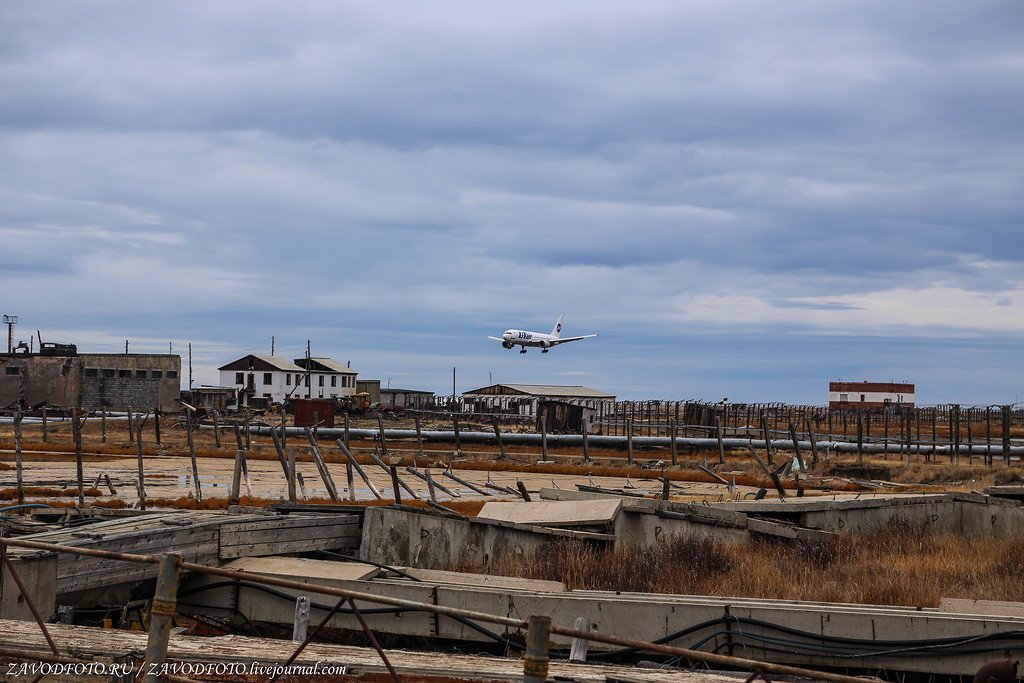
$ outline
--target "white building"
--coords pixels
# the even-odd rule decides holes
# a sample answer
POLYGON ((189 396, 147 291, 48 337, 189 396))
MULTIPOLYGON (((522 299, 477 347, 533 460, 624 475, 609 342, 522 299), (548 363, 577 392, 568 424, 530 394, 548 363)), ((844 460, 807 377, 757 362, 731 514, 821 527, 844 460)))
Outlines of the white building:
POLYGON ((250 396, 267 399, 276 403, 282 403, 288 398, 337 398, 354 394, 357 372, 346 366, 328 358, 311 358, 307 372, 305 358, 292 361, 275 356, 250 354, 219 368, 221 385, 247 391, 250 396))

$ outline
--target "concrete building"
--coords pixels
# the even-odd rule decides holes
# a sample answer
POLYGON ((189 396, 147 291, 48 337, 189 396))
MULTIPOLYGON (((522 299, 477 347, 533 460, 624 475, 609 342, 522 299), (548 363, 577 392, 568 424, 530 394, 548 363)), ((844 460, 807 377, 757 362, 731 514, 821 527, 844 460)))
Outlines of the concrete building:
POLYGON ((48 350, 41 353, 0 354, 0 407, 20 403, 23 407, 46 405, 65 408, 80 407, 99 409, 123 410, 129 407, 140 409, 159 409, 165 412, 179 411, 181 357, 169 354, 79 354, 74 345, 62 345, 58 354, 48 350))
POLYGON ((380 388, 380 403, 399 407, 415 409, 426 409, 432 407, 434 402, 434 392, 423 390, 392 388, 380 388))
POLYGON ((357 380, 356 393, 365 393, 369 395, 369 402, 372 404, 381 402, 381 383, 379 379, 373 380, 366 379, 368 380, 357 380))
POLYGON ((247 396, 270 400, 276 403, 283 403, 288 398, 338 398, 355 394, 357 371, 329 358, 310 358, 307 371, 307 359, 302 358, 292 361, 276 356, 250 354, 219 368, 221 385, 239 388, 247 396))
POLYGON ((890 407, 901 406, 912 408, 915 404, 915 385, 907 383, 864 382, 829 382, 829 407, 833 409, 861 410, 886 408, 890 407))
POLYGON ((517 414, 522 415, 536 415, 540 401, 551 400, 596 409, 613 404, 616 397, 598 390, 582 386, 536 385, 524 384, 495 384, 466 392, 462 394, 464 412, 517 414))

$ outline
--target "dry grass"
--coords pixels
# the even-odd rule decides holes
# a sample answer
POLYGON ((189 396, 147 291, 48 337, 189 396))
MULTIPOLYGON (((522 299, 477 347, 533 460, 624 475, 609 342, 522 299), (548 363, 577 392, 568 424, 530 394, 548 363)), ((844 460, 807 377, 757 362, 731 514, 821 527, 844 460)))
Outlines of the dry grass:
POLYGON ((465 567, 461 569, 540 579, 564 581, 569 588, 765 598, 935 607, 943 596, 1024 602, 1024 539, 993 539, 925 535, 921 528, 898 521, 870 534, 844 535, 827 542, 754 541, 743 545, 727 545, 703 536, 676 537, 650 548, 633 548, 620 552, 600 550, 579 541, 557 541, 532 558, 500 557, 488 567, 465 567))

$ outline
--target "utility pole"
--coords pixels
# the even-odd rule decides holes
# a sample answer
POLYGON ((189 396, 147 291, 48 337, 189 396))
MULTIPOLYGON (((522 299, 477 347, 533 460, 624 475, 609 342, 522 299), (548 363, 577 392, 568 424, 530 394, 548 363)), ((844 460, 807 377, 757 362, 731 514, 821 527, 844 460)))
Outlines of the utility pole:
POLYGON ((5 314, 3 317, 3 321, 8 327, 8 353, 13 353, 13 326, 18 324, 18 315, 9 315, 5 314))
POLYGON ((275 336, 272 335, 271 344, 271 356, 275 356, 275 336))
POLYGON ((127 355, 129 352, 129 340, 126 339, 125 344, 125 354, 127 355))
POLYGON ((193 383, 192 353, 192 345, 190 341, 188 344, 188 352, 189 374, 189 390, 191 391, 193 383))
POLYGON ((456 397, 456 367, 453 366, 453 382, 452 399, 454 403, 454 401, 456 397))
POLYGON ((307 399, 311 398, 311 391, 312 387, 311 382, 311 361, 310 340, 307 340, 306 365, 306 377, 307 399))
POLYGON ((173 355, 173 344, 170 340, 169 343, 169 355, 173 355))

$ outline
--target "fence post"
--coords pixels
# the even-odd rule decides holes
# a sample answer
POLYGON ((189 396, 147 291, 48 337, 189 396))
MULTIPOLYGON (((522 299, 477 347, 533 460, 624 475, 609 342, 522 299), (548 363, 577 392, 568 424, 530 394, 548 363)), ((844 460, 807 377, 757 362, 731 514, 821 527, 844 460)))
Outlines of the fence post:
POLYGON ((530 615, 528 619, 528 628, 526 650, 524 657, 524 683, 545 683, 548 673, 551 618, 547 616, 530 615))
MULTIPOLYGON (((586 660, 589 641, 583 638, 573 638, 571 642, 571 646, 569 662, 585 662, 586 660)), ((585 617, 580 616, 575 620, 574 627, 577 631, 589 631, 591 626, 590 621, 585 617)))
POLYGON ((47 412, 47 408, 45 404, 42 408, 42 441, 46 444, 48 441, 48 429, 47 412))
MULTIPOLYGON (((22 437, 22 432, 21 428, 22 420, 22 414, 20 405, 15 407, 14 422, 15 448, 17 500, 19 505, 24 505, 25 500, 23 480, 22 437)), ((21 512, 25 512, 24 508, 21 512)))
POLYGON ((296 598, 292 642, 304 642, 307 634, 310 615, 310 597, 303 595, 296 598))
POLYGON ((165 661, 172 622, 176 609, 176 597, 178 586, 180 565, 182 560, 181 555, 171 554, 161 554, 155 590, 151 605, 149 633, 144 664, 145 683, 156 683, 162 679, 162 668, 165 661))
POLYGON ((1002 447, 1004 464, 1005 468, 1010 466, 1010 444, 1011 408, 1009 404, 1002 406, 1002 447))

